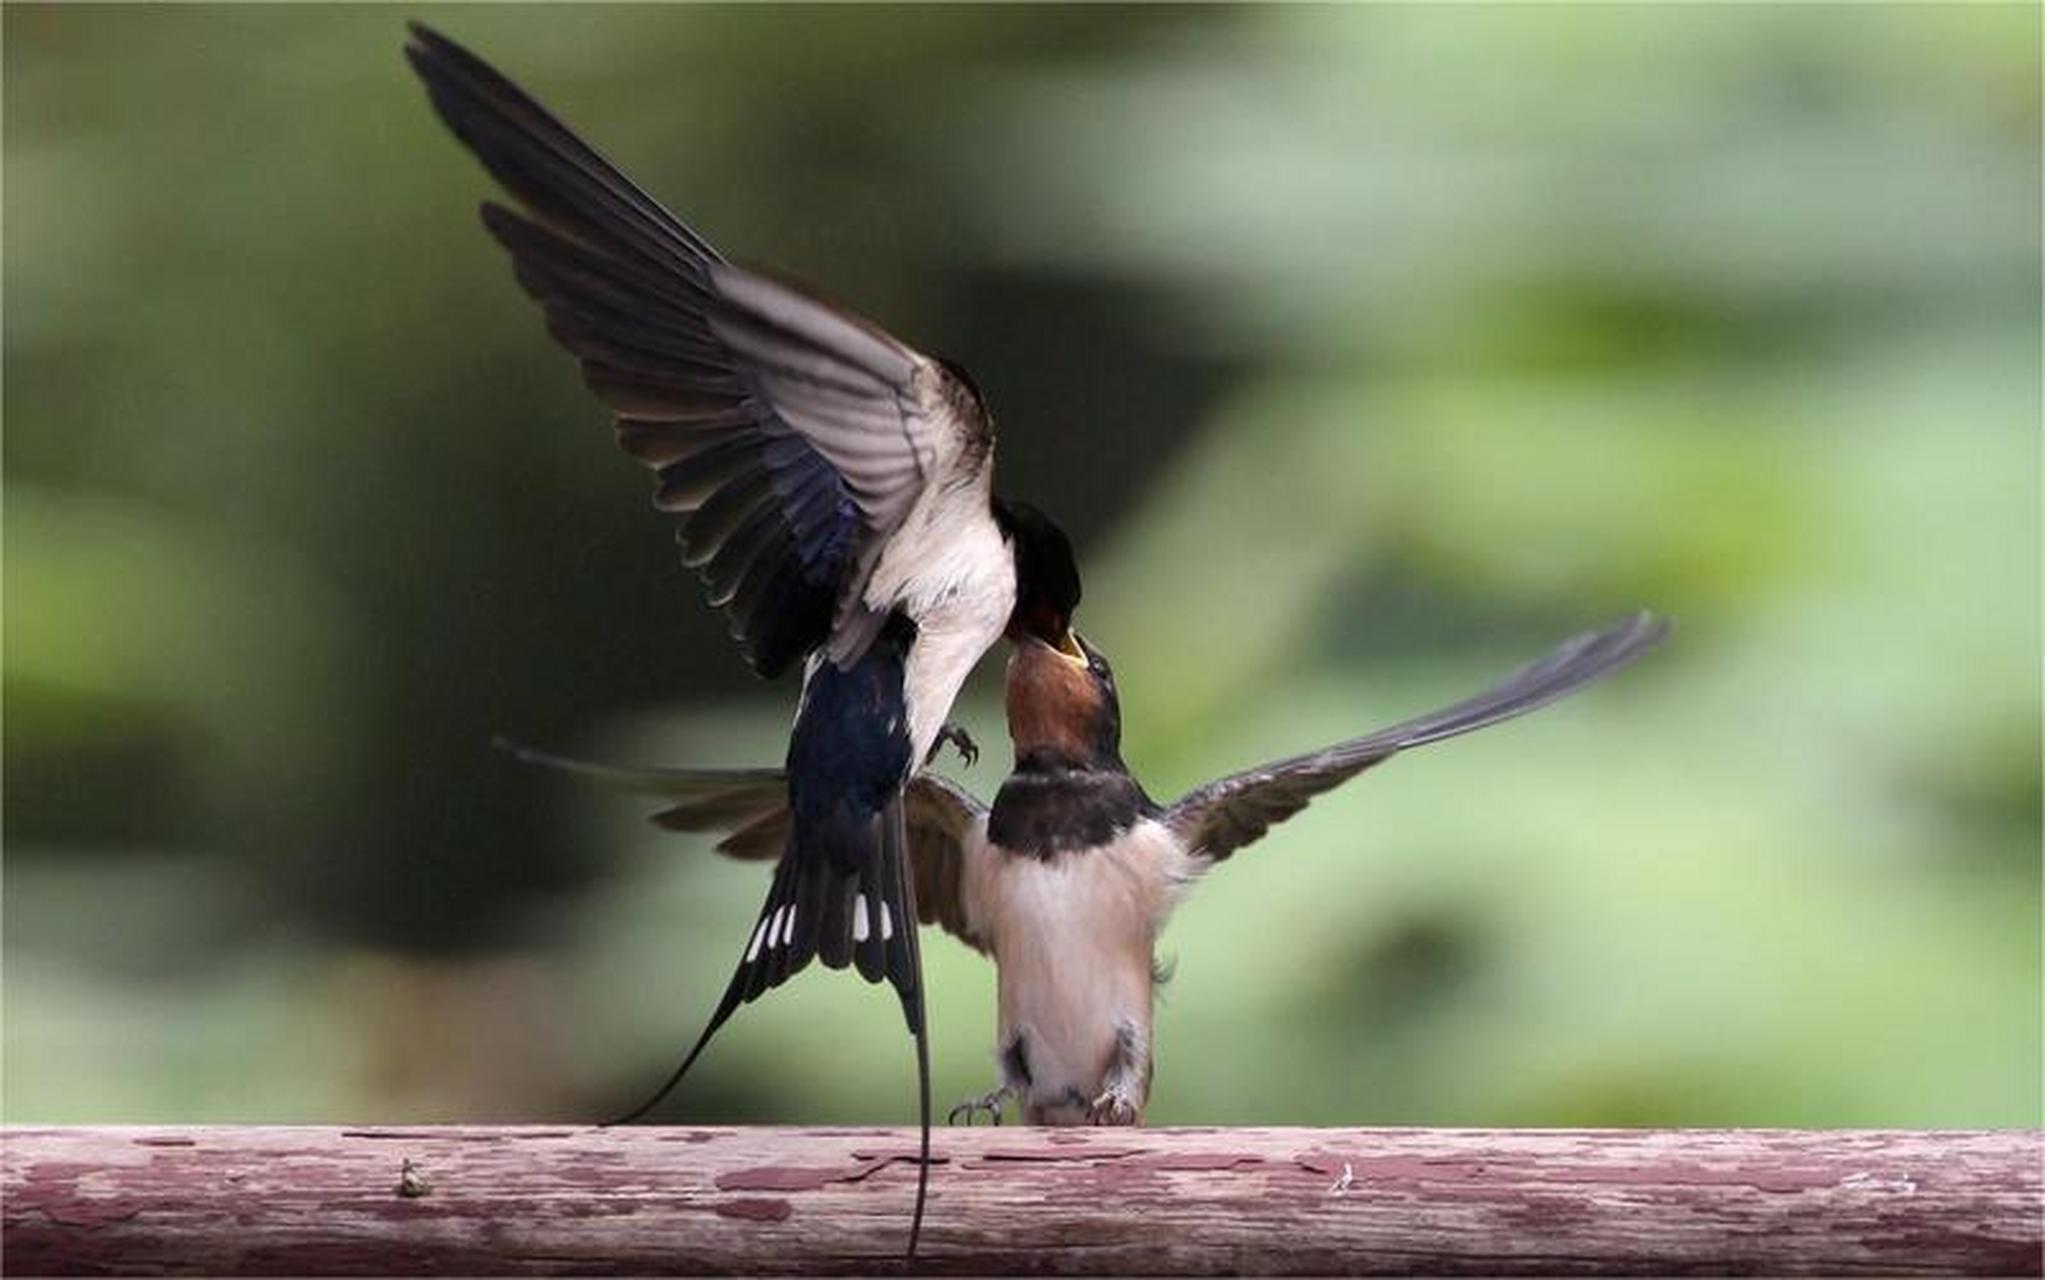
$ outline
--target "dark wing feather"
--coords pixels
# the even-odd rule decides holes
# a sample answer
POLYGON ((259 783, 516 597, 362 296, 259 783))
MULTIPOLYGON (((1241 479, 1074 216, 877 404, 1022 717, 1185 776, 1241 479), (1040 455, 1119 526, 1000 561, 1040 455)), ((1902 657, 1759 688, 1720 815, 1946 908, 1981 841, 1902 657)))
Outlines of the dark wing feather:
POLYGON ((530 748, 499 738, 494 745, 524 762, 562 771, 617 789, 674 802, 652 818, 665 829, 693 833, 731 833, 717 848, 728 855, 743 860, 770 860, 782 855, 787 828, 786 774, 778 768, 695 770, 633 768, 594 763, 530 748), (770 827, 785 838, 771 843, 761 836, 770 827))
MULTIPOLYGON (((497 745, 522 761, 567 772, 605 785, 671 802, 651 819, 665 829, 694 834, 723 834, 716 851, 740 861, 770 861, 783 856, 790 826, 785 772, 778 768, 704 770, 619 767, 582 761, 498 740, 497 745)), ((980 845, 988 810, 976 797, 939 775, 925 772, 912 778, 905 788, 904 816, 919 921, 938 925, 976 950, 987 951, 987 941, 970 928, 961 891, 966 861, 980 845)), ((873 965, 875 978, 886 973, 886 955, 876 945, 873 965)))
POLYGON ((1536 709, 1621 669, 1668 637, 1671 623, 1645 611, 1604 630, 1578 635, 1483 694, 1372 734, 1223 778, 1189 793, 1168 809, 1162 819, 1194 855, 1215 863, 1260 838, 1273 826, 1300 811, 1316 796, 1401 751, 1476 730, 1536 709))
POLYGON ((657 505, 679 515, 684 560, 698 571, 753 667, 767 676, 826 643, 841 667, 861 656, 892 601, 866 602, 866 583, 884 545, 949 461, 992 438, 989 424, 947 370, 865 322, 780 284, 738 269, 514 84, 461 46, 416 23, 407 54, 441 116, 526 212, 485 204, 483 222, 512 258, 518 280, 545 310, 549 331, 581 362, 586 383, 615 413, 622 448, 661 473, 657 505))
POLYGON ((911 779, 905 788, 904 809, 918 920, 924 924, 936 924, 976 950, 989 954, 989 941, 974 930, 967 914, 963 884, 969 850, 984 848, 982 836, 989 812, 978 799, 937 774, 923 773, 911 779))

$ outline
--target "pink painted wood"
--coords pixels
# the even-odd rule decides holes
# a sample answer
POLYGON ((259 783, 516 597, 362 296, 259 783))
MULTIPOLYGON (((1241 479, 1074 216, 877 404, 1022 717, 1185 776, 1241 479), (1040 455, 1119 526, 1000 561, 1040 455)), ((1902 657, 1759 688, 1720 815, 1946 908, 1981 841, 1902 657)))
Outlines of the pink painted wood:
MULTIPOLYGON (((934 1273, 1906 1273, 2041 1274, 2041 1132, 1547 1131, 1297 1129, 1030 1130, 942 1130, 919 1270, 934 1273)), ((223 1274, 840 1273, 900 1270, 913 1192, 914 1132, 900 1130, 579 1128, 15 1127, 4 1131, 4 1269, 9 1275, 156 1272, 223 1274)))

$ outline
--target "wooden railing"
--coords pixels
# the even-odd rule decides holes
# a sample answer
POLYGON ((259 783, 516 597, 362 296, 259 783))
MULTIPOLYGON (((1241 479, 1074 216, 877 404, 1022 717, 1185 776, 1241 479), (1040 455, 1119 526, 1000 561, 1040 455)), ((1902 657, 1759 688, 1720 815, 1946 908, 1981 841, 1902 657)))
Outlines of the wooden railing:
POLYGON ((4 1132, 4 1269, 7 1275, 150 1272, 248 1274, 931 1272, 1100 1274, 1159 1273, 1861 1273, 2040 1274, 2043 1139, 2038 1131, 1530 1131, 1313 1129, 945 1129, 936 1136, 930 1205, 918 1259, 903 1262, 915 1176, 913 1131, 763 1128, 593 1128, 13 1127, 4 1132))

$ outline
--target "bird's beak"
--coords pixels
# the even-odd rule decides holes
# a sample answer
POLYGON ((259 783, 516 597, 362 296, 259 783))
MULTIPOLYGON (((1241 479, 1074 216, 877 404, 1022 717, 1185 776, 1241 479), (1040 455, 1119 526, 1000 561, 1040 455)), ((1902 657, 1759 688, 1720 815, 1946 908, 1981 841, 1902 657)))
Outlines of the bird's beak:
POLYGON ((1077 633, 1070 627, 1069 622, 1060 621, 1054 633, 1031 628, 1020 634, 1018 643, 1027 647, 1040 647, 1067 665, 1084 670, 1090 667, 1090 660, 1077 633))
POLYGON ((1091 664, 1075 630, 1068 625, 1061 630, 1056 644, 1051 647, 1061 660, 1083 669, 1091 664))

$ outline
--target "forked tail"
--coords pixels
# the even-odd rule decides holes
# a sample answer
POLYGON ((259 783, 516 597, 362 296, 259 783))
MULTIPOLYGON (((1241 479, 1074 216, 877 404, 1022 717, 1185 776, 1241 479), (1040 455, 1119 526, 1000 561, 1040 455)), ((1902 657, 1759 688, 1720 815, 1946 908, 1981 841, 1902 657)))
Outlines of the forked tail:
POLYGON ((883 812, 883 858, 899 887, 899 898, 907 947, 906 983, 893 972, 889 974, 903 1001, 904 1011, 914 1039, 918 1074, 920 1139, 917 1191, 907 1252, 908 1260, 915 1258, 925 1211, 931 1163, 930 1156, 932 1124, 931 1081, 924 988, 921 971, 918 920, 913 877, 908 866, 908 848, 902 798, 898 793, 883 812))

